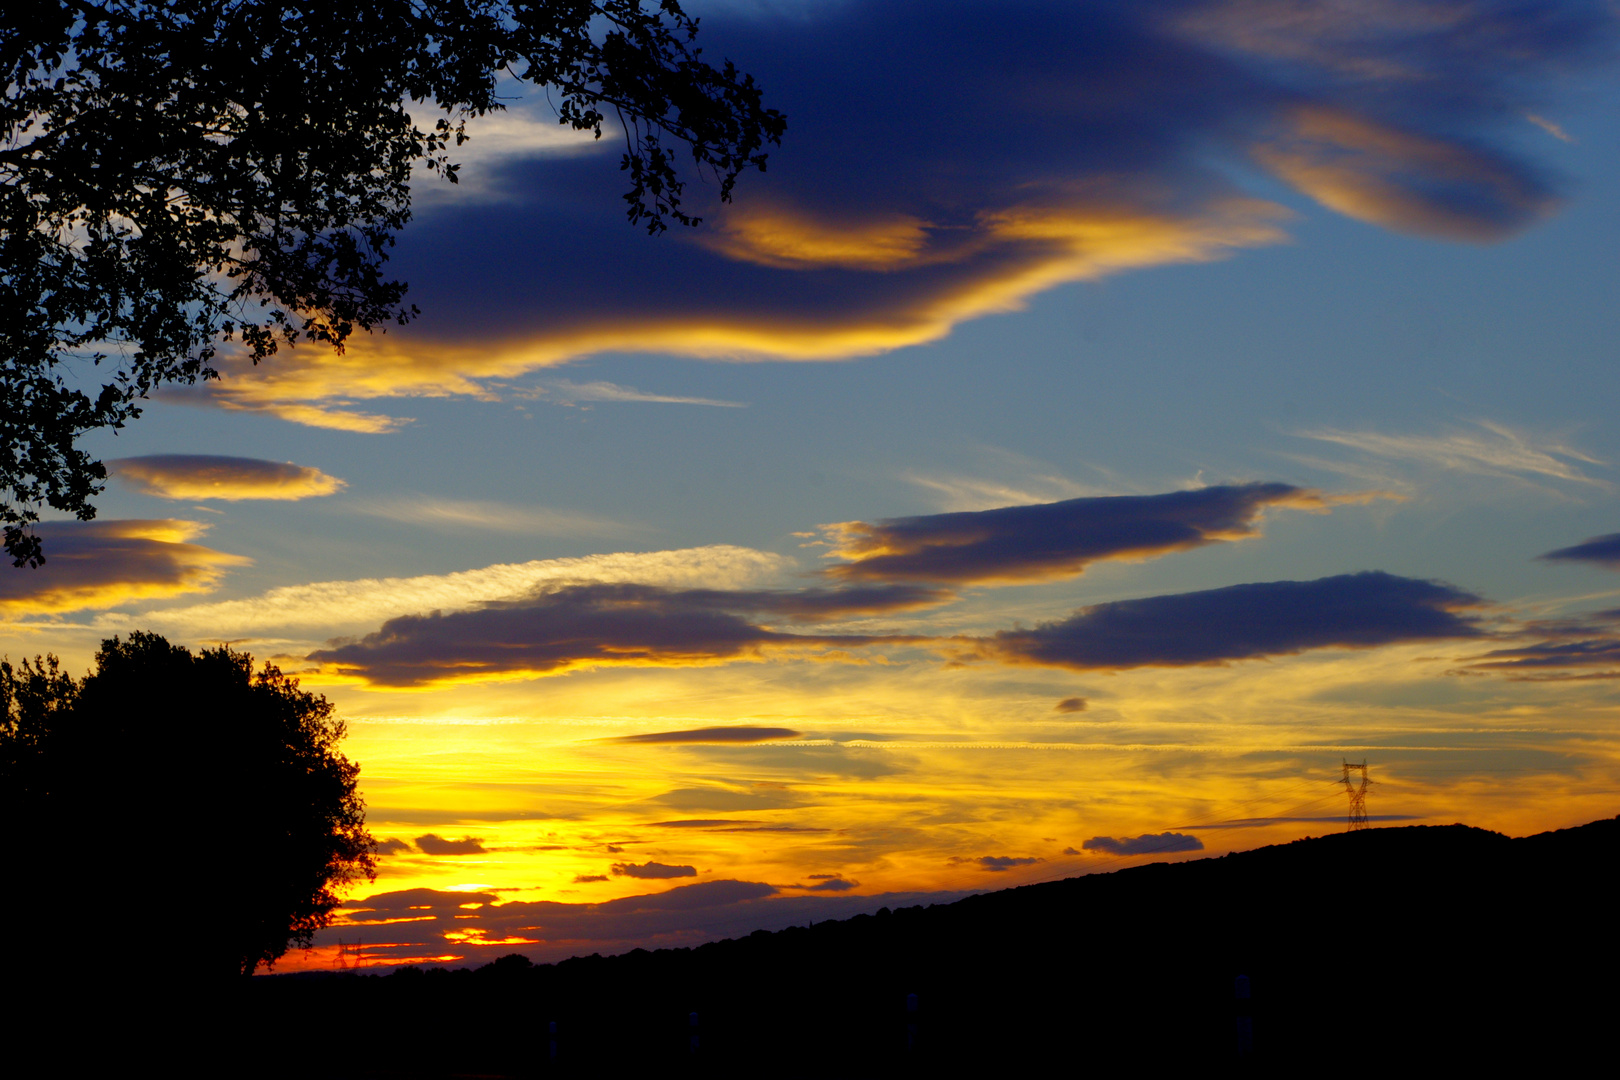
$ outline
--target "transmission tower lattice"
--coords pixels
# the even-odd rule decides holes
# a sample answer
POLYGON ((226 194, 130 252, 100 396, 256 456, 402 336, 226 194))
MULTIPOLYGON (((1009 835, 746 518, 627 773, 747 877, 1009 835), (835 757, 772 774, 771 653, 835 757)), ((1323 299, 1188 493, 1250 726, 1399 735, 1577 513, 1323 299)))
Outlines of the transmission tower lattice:
POLYGON ((1343 782, 1349 799, 1348 830, 1352 831, 1369 828, 1365 804, 1368 787, 1371 783, 1368 774, 1368 765, 1365 759, 1360 765, 1350 763, 1346 760, 1343 764, 1343 782), (1359 771, 1359 784, 1352 782, 1352 771, 1359 771))
POLYGON ((352 944, 348 943, 339 938, 338 943, 338 953, 335 959, 335 968, 339 971, 357 971, 363 965, 363 937, 358 939, 352 944))

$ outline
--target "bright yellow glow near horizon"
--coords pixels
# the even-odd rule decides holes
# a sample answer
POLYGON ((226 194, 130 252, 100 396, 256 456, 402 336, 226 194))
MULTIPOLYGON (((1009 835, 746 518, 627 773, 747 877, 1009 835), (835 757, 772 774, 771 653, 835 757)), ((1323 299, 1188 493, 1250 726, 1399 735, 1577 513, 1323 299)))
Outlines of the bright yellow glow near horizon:
POLYGON ((709 880, 761 881, 789 891, 820 873, 859 883, 854 893, 995 888, 1127 865, 1130 860, 1080 850, 1087 839, 1183 831, 1201 837, 1208 855, 1341 830, 1345 795, 1333 782, 1343 758, 1372 761, 1370 812, 1413 824, 1462 822, 1520 835, 1613 815, 1620 768, 1609 705, 1583 702, 1583 693, 1442 675, 1443 665, 1416 648, 1322 654, 1232 667, 1142 671, 1077 680, 1072 674, 906 664, 880 670, 814 664, 578 674, 536 683, 392 697, 344 688, 335 693, 351 720, 347 752, 360 762, 370 825, 379 839, 476 839, 483 852, 439 855, 408 853, 384 858, 378 881, 355 895, 483 880, 513 899, 595 902, 709 880), (803 737, 750 745, 614 743, 616 736, 743 724, 789 728, 803 737), (614 863, 693 866, 696 876, 647 881, 614 872, 614 863), (976 861, 984 856, 1038 860, 992 874, 976 861), (1068 695, 1090 699, 1086 712, 1060 715, 1055 703, 1068 695), (1233 827, 1230 822, 1273 817, 1310 819, 1233 827), (408 702, 415 716, 377 709, 408 702))

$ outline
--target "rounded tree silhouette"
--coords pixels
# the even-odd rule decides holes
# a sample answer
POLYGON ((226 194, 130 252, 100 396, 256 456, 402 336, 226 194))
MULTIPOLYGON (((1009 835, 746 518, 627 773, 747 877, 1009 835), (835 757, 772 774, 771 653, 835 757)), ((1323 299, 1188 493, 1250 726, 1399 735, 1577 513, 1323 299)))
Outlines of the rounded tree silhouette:
POLYGON ((255 674, 251 656, 222 646, 195 654, 154 634, 139 632, 103 642, 91 674, 79 682, 61 674, 54 659, 0 669, 0 692, 8 715, 0 737, 8 816, 23 829, 27 877, 49 892, 60 932, 48 936, 74 954, 140 959, 190 983, 246 975, 272 963, 330 921, 344 886, 375 875, 372 847, 356 785, 359 768, 336 749, 346 732, 327 699, 300 690, 297 681, 268 664, 255 674))

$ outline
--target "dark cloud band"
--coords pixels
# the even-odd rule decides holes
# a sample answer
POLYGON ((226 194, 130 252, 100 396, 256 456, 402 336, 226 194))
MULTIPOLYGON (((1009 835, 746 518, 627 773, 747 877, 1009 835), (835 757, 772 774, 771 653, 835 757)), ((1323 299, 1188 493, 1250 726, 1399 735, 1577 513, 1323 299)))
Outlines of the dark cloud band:
POLYGON ((1548 552, 1538 557, 1543 560, 1585 562, 1613 569, 1620 570, 1620 532, 1592 538, 1580 544, 1548 552))
POLYGON ((1252 584, 1094 605, 1065 620, 1043 624, 1029 630, 1003 631, 980 643, 980 652, 1000 661, 1080 669, 1122 669, 1146 666, 1188 666, 1290 654, 1323 647, 1369 647, 1402 642, 1481 637, 1483 632, 1467 610, 1481 603, 1477 597, 1440 583, 1404 578, 1380 572, 1366 572, 1302 582, 1288 581, 1252 584))
POLYGON ((667 879, 696 876, 697 870, 691 865, 671 865, 650 861, 642 864, 624 863, 616 863, 611 867, 613 875, 624 876, 639 879, 667 879))
POLYGON ((1099 0, 854 0, 794 7, 793 13, 716 11, 704 17, 705 47, 757 74, 770 102, 789 117, 788 134, 765 175, 751 176, 733 204, 704 207, 704 229, 653 245, 624 227, 609 148, 518 158, 479 171, 480 188, 499 197, 442 201, 403 235, 394 265, 425 314, 407 330, 358 342, 342 357, 312 350, 213 388, 221 404, 274 410, 292 421, 386 431, 390 419, 324 407, 333 399, 480 393, 480 384, 607 350, 657 351, 709 357, 828 358, 868 354, 939 339, 962 321, 1016 308, 1043 288, 1142 267, 1213 259, 1233 250, 1282 240, 1283 207, 1239 190, 1229 176, 1257 167, 1335 211, 1393 230, 1471 240, 1503 238, 1545 216, 1559 202, 1554 184, 1513 148, 1511 133, 1554 75, 1606 50, 1616 19, 1603 1, 1344 4, 1333 0, 1099 0))
POLYGON ((1472 659, 1463 670, 1500 675, 1516 681, 1571 681, 1620 679, 1620 609, 1595 612, 1567 619, 1530 621, 1521 628, 1526 637, 1538 637, 1542 640, 1490 651, 1472 659))
POLYGON ((1166 832, 1159 834, 1146 834, 1135 837, 1116 838, 1107 836, 1099 836, 1085 840, 1081 846, 1083 850, 1119 856, 1133 856, 1147 854, 1163 854, 1204 850, 1204 844, 1198 837, 1174 832, 1166 832))
POLYGON ((624 744, 749 744, 800 737, 801 733, 792 729, 777 727, 745 726, 728 726, 645 733, 607 738, 599 741, 624 744))
POLYGON ((484 854, 486 850, 480 838, 466 837, 459 840, 446 839, 430 833, 416 838, 415 842, 418 850, 427 855, 451 855, 484 854))
POLYGON ((746 616, 772 605, 791 594, 705 590, 677 591, 646 585, 603 585, 573 586, 524 601, 491 604, 471 611, 406 616, 390 620, 362 640, 311 653, 310 659, 378 685, 409 686, 482 679, 527 678, 604 665, 679 666, 760 658, 768 650, 833 650, 913 639, 862 635, 784 633, 758 624, 746 616))
POLYGON ((825 570, 834 579, 953 582, 1030 581, 1080 574, 1089 563, 1105 559, 1142 558, 1255 535, 1257 519, 1267 507, 1286 506, 1320 509, 1326 505, 1320 494, 1281 483, 1257 483, 1148 495, 1080 498, 1052 503, 865 522, 850 522, 826 527, 834 540, 836 553, 851 561, 825 570))

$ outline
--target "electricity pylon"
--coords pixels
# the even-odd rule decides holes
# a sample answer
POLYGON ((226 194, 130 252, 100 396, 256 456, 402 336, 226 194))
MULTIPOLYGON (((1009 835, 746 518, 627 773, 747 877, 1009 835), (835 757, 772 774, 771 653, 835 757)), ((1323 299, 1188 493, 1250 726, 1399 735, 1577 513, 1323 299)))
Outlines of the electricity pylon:
POLYGON ((1367 791, 1371 782, 1368 776, 1368 765, 1365 759, 1360 765, 1351 764, 1346 759, 1343 764, 1343 783, 1349 797, 1348 830, 1352 831, 1369 828, 1365 804, 1367 791), (1351 777, 1352 770, 1359 770, 1359 784, 1353 784, 1351 777))
POLYGON ((358 938, 352 946, 340 937, 338 941, 338 953, 335 959, 335 966, 337 971, 352 970, 356 971, 363 965, 363 937, 358 938))

